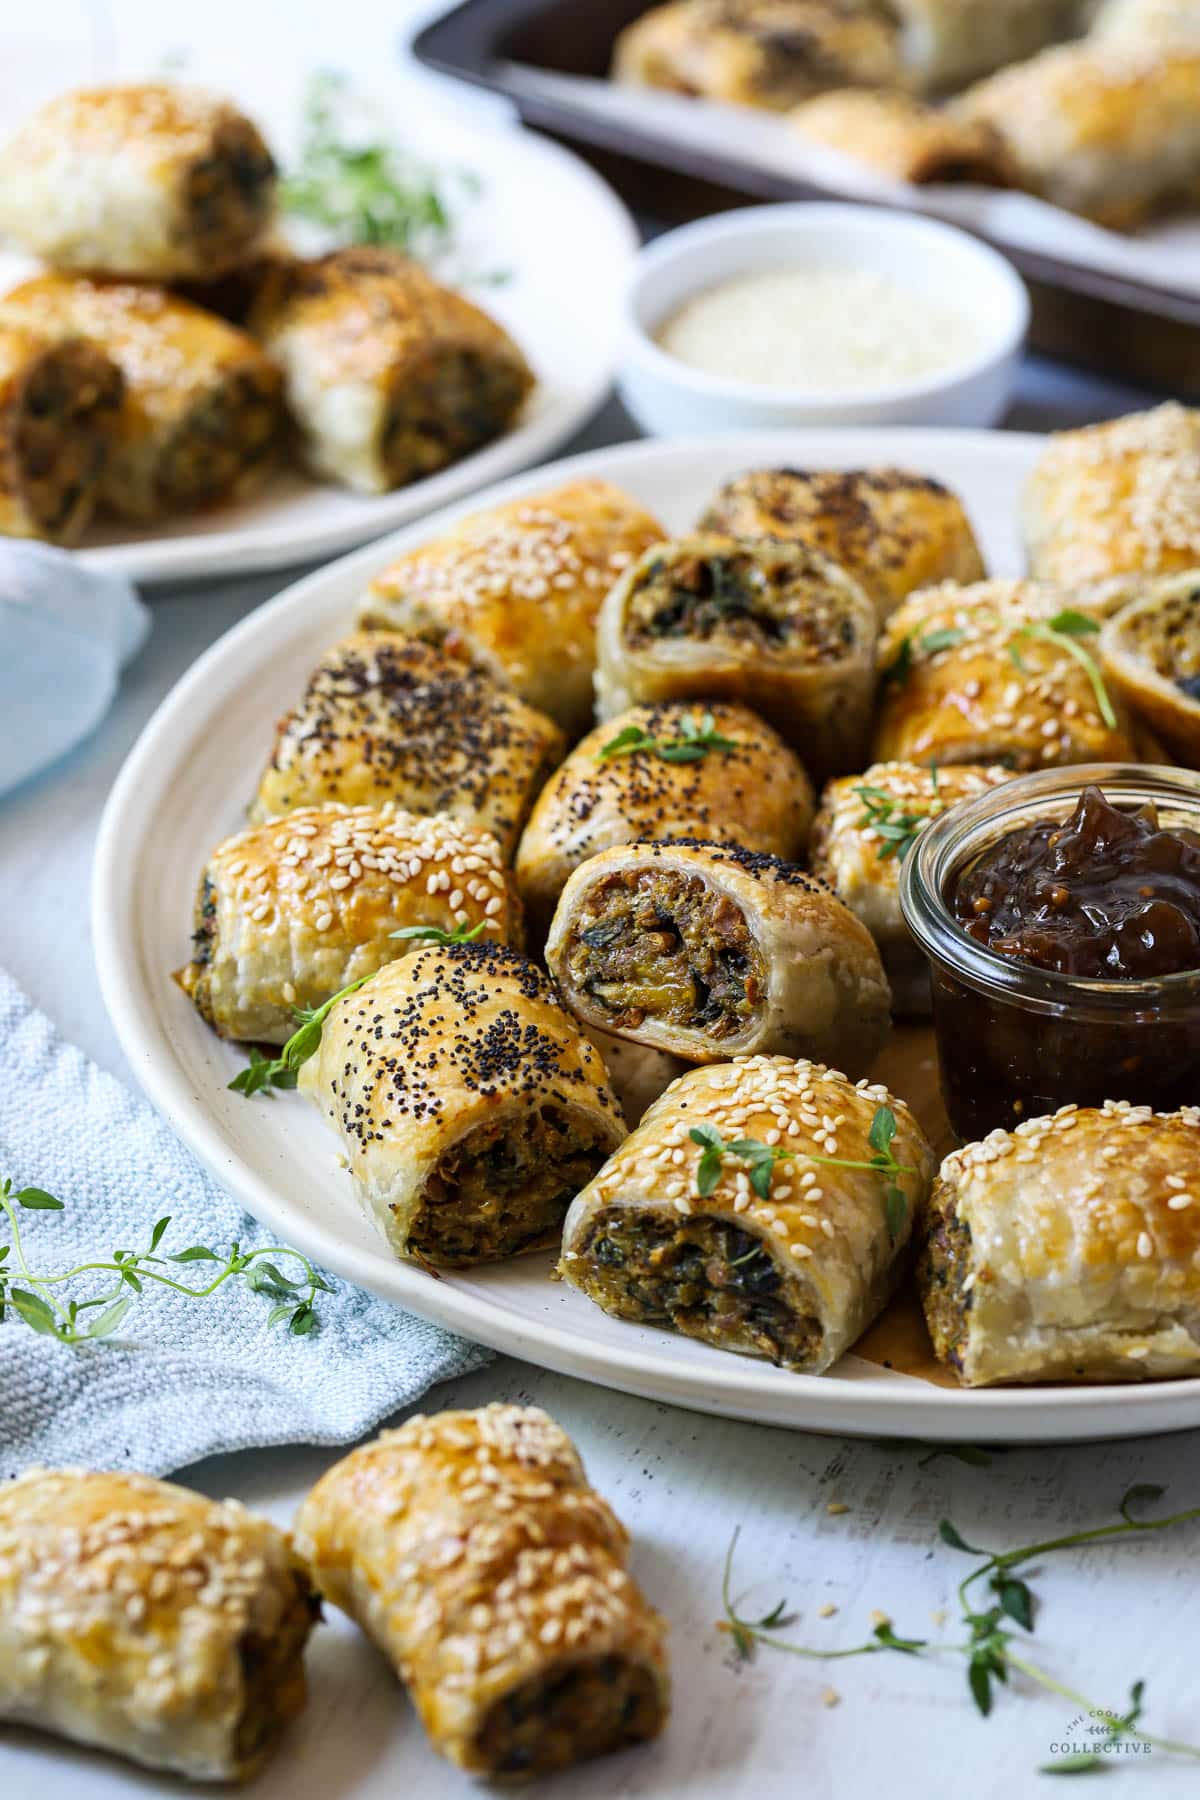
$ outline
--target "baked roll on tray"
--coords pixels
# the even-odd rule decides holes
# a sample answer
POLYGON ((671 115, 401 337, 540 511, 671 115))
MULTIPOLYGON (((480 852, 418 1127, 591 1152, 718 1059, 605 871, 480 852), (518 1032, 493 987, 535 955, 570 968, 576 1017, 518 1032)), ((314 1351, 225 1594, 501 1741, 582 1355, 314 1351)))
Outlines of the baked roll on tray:
POLYGON ((1100 610, 1086 608, 1070 590, 1036 582, 994 580, 961 589, 950 585, 914 595, 894 614, 880 642, 881 698, 875 721, 873 759, 938 765, 1001 763, 1015 772, 1085 762, 1139 760, 1135 728, 1121 698, 1104 684, 1099 657, 1100 610))
POLYGON ((443 815, 417 816, 395 808, 302 808, 278 820, 238 833, 215 848, 203 873, 197 895, 192 959, 175 977, 209 1024, 224 1038, 280 1044, 293 1034, 296 1007, 316 1008, 349 984, 419 947, 422 938, 396 938, 397 931, 427 926, 449 933, 477 929, 494 941, 521 944, 521 914, 513 883, 494 836, 443 815))
POLYGON ((301 1068, 300 1084, 339 1135, 363 1210, 379 1226, 395 1256, 449 1268, 462 1268, 557 1244, 569 1202, 626 1134, 601 1056, 564 1009, 552 984, 535 964, 508 947, 478 942, 419 946, 415 953, 387 965, 363 987, 338 1002, 324 1023, 319 1049, 301 1068))
POLYGON ((590 1487, 573 1443, 541 1409, 495 1404, 476 1410, 416 1416, 335 1464, 310 1493, 297 1518, 297 1542, 324 1594, 368 1633, 405 1682, 434 1750, 472 1774, 510 1780, 542 1774, 659 1734, 669 1707, 665 1625, 627 1573, 628 1536, 605 1501, 590 1487))
POLYGON ((139 1475, 33 1469, 0 1487, 0 1720, 36 1727, 195 1780, 246 1780, 267 1762, 284 1727, 305 1705, 304 1645, 320 1608, 306 1573, 284 1534, 232 1501, 215 1502, 177 1486, 139 1475))
POLYGON ((57 340, 83 338, 110 358, 124 376, 124 396, 101 479, 102 504, 123 518, 144 523, 246 492, 270 469, 279 447, 282 430, 281 380, 275 366, 247 334, 162 289, 48 274, 23 283, 0 300, 0 324, 15 325, 57 340))
POLYGON ((730 480, 715 494, 697 529, 737 538, 790 540, 830 558, 858 582, 874 602, 880 626, 910 592, 944 581, 972 582, 986 575, 983 559, 967 514, 957 496, 932 478, 896 467, 846 470, 757 469, 730 480))
POLYGON ((879 950, 892 992, 894 1009, 901 1014, 928 1014, 930 1007, 928 963, 905 925, 899 902, 899 878, 904 859, 929 820, 1011 778, 1009 769, 997 766, 952 765, 943 769, 904 762, 874 763, 860 775, 844 777, 830 783, 823 794, 813 830, 810 867, 869 930, 879 950))
POLYGON ((81 339, 50 340, 29 329, 0 322, 0 535, 70 544, 77 541, 90 519, 100 490, 123 394, 123 377, 107 356, 81 339))
POLYGON ((250 327, 283 370, 288 407, 299 434, 301 455, 313 475, 367 494, 383 493, 433 473, 496 438, 512 424, 535 382, 524 355, 508 333, 482 309, 434 280, 422 267, 395 251, 359 245, 313 259, 281 262, 253 305, 250 327))
POLYGON ((60 95, 39 109, 0 151, 0 229, 56 269, 160 282, 217 276, 249 259, 272 221, 276 184, 276 164, 256 127, 230 103, 192 88, 157 82, 79 90, 60 95))
POLYGON ((644 554, 611 589, 601 611, 597 639, 596 712, 607 721, 636 704, 674 700, 742 702, 764 717, 797 752, 814 781, 861 765, 869 729, 875 681, 876 610, 860 585, 827 557, 796 543, 703 533, 655 546, 644 554))
POLYGON ((665 702, 632 708, 592 731, 569 755, 546 784, 535 804, 518 849, 515 871, 535 941, 544 938, 563 887, 571 872, 589 857, 616 844, 686 836, 730 842, 797 862, 805 850, 815 805, 812 787, 800 762, 775 731, 744 706, 665 702))
POLYGON ((256 823, 311 805, 393 803, 418 814, 446 813, 466 825, 491 832, 500 842, 506 861, 512 857, 534 797, 566 748, 554 722, 499 686, 478 668, 427 644, 395 634, 361 632, 342 640, 327 652, 310 679, 303 699, 280 723, 272 755, 249 813, 256 823))
POLYGON ((809 1062, 759 1056, 691 1070, 672 1084, 571 1207, 564 1232, 561 1271, 566 1280, 615 1317, 670 1328, 721 1348, 759 1355, 787 1368, 817 1374, 831 1367, 883 1309, 904 1266, 913 1222, 927 1195, 935 1164, 933 1152, 906 1106, 883 1088, 809 1062))
POLYGON ((1007 1383, 1127 1381, 1200 1375, 1200 1196, 1200 1123, 1200 1109, 1188 1106, 1170 1114, 1111 1100, 1098 1109, 1067 1106, 957 1150, 943 1162, 929 1205, 917 1277, 936 1354, 970 1387, 1007 1383))
POLYGON ((584 1023, 699 1063, 757 1052, 834 1058, 857 1073, 865 1070, 888 1036, 890 992, 875 945, 867 930, 824 884, 787 862, 738 847, 685 840, 613 847, 587 860, 569 878, 554 917, 546 951, 547 962, 570 1008, 584 1023))
POLYGON ((1145 724, 1185 766, 1200 767, 1200 567, 1195 571, 1152 583, 1146 593, 1106 620, 1099 642, 1106 678, 1145 724))
POLYGON ((465 517, 444 537, 403 556, 376 577, 360 605, 360 626, 413 633, 466 655, 523 698, 550 715, 572 736, 581 735, 591 723, 597 618, 606 593, 620 574, 665 533, 657 521, 620 489, 604 481, 584 480, 465 517))
POLYGON ((909 79, 925 91, 947 91, 1009 64, 1018 63, 1078 29, 1078 0, 887 0, 900 23, 899 55, 909 79))
MULTIPOLYGON (((1021 173, 1001 132, 989 122, 962 119, 901 91, 845 89, 823 94, 800 105, 789 116, 790 126, 811 144, 838 152, 894 180, 916 185, 972 184, 998 188, 1020 187, 1021 173)), ((982 566, 968 579, 983 574, 982 566)))

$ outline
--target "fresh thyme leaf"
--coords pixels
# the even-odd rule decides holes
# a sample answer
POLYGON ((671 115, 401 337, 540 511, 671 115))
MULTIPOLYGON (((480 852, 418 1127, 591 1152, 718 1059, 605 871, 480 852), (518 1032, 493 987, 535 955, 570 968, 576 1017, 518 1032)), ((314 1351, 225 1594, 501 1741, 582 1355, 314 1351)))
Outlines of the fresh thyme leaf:
POLYGON ((271 1088, 295 1088, 298 1069, 314 1054, 319 1046, 324 1022, 333 1008, 344 998, 361 988, 372 976, 364 976, 344 987, 319 1006, 293 1008, 294 1015, 299 1022, 298 1028, 286 1042, 277 1058, 268 1061, 254 1045, 250 1049, 250 1065, 227 1085, 250 1099, 261 1090, 269 1093, 271 1088))
POLYGON ((220 1260, 213 1251, 203 1246, 192 1246, 186 1251, 172 1255, 167 1259, 172 1262, 184 1264, 199 1261, 211 1261, 215 1262, 220 1260))
POLYGON ((171 1222, 170 1216, 166 1216, 156 1222, 153 1229, 149 1249, 151 1254, 156 1250, 171 1222))
POLYGON ((1100 624, 1095 618, 1076 609, 1066 608, 1053 615, 1047 622, 1050 629, 1061 634, 1073 636, 1089 636, 1099 634, 1100 624))
POLYGON ((393 939, 425 939, 446 945, 472 942, 480 936, 486 928, 486 921, 481 921, 472 927, 468 927, 463 923, 450 932, 436 925, 418 925, 399 929, 388 934, 393 939))
POLYGON ((977 1708, 984 1717, 990 1715, 992 1704, 991 1681, 992 1672, 983 1660, 973 1659, 968 1666, 968 1681, 971 1694, 977 1708))
POLYGON ((86 1334, 89 1339, 100 1339, 112 1334, 119 1326, 132 1303, 131 1296, 125 1296, 107 1307, 91 1324, 86 1334))
POLYGON ((717 1149, 710 1147, 704 1151, 698 1163, 696 1179, 698 1193, 702 1197, 707 1197, 714 1191, 720 1180, 721 1168, 721 1155, 717 1149))
POLYGON ((39 1296, 21 1288, 9 1287, 7 1293, 8 1301, 24 1322, 37 1332, 44 1335, 58 1336, 58 1324, 53 1310, 48 1303, 39 1296))
POLYGON ((670 763, 687 763, 701 760, 712 750, 730 751, 737 748, 736 742, 717 732, 713 714, 707 711, 698 722, 692 715, 684 715, 680 722, 680 736, 673 738, 657 739, 640 726, 628 725, 598 751, 598 760, 605 761, 617 756, 637 752, 655 754, 660 760, 670 763))
POLYGON ((885 1105, 881 1105, 874 1114, 868 1135, 868 1141, 872 1150, 887 1156, 892 1141, 897 1133, 897 1122, 893 1111, 885 1105))
POLYGON ((767 1629, 784 1626, 788 1621, 788 1615, 787 1611, 788 1603, 786 1598, 780 1600, 773 1609, 755 1622, 756 1628, 767 1629))
POLYGON ((1122 1497, 1118 1509, 1122 1517, 1131 1523, 1142 1523, 1131 1519, 1130 1507, 1142 1501, 1154 1501, 1161 1498, 1168 1490, 1163 1486, 1147 1483, 1139 1483, 1130 1487, 1122 1497))
POLYGON ((920 640, 920 648, 924 653, 932 655, 942 650, 955 647, 963 641, 965 634, 962 629, 952 628, 940 628, 925 634, 920 640))
POLYGON ((1018 630, 1009 646, 1010 661, 1024 673, 1018 647, 1021 640, 1026 639, 1047 643, 1066 652, 1082 667, 1089 680, 1103 722, 1111 730, 1117 730, 1118 720, 1105 684, 1100 666, 1092 654, 1077 640, 1081 637, 1094 635, 1100 629, 1097 621, 1073 609, 1064 609, 1049 620, 1028 623, 1018 630))
POLYGON ((913 633, 908 633, 901 640, 896 654, 891 663, 881 671, 881 680, 884 685, 893 684, 901 688, 906 684, 911 672, 913 657, 913 633))
POLYGON ((720 1149, 724 1148, 724 1143, 718 1131, 710 1125, 702 1123, 692 1128, 689 1132, 690 1140, 700 1145, 720 1149))
POLYGON ((17 1192, 13 1197, 19 1206, 27 1210, 63 1210, 63 1203, 42 1189, 34 1187, 28 1187, 17 1192))
POLYGON ((943 1517, 938 1524, 938 1533, 943 1542, 954 1549, 969 1554, 988 1554, 975 1546, 972 1546, 965 1541, 951 1522, 943 1517))
POLYGON ((881 1646, 907 1654, 916 1655, 927 1646, 927 1640, 901 1638, 895 1632, 890 1621, 884 1620, 875 1626, 873 1635, 881 1646))
POLYGON ((1038 1773, 1050 1775, 1076 1775, 1108 1772, 1109 1766, 1096 1754, 1080 1752, 1047 1764, 1039 1765, 1038 1773))
POLYGON ((902 862, 917 836, 927 823, 927 816, 902 809, 898 801, 880 790, 866 785, 859 785, 852 790, 864 801, 866 810, 858 823, 860 829, 871 828, 882 841, 878 855, 881 861, 896 855, 902 862))
POLYGON ((993 1582, 1003 1611, 1027 1631, 1033 1632, 1033 1603, 1031 1591, 1025 1582, 1013 1577, 1007 1577, 993 1582))
POLYGON ((885 1189, 885 1220, 891 1242, 895 1243, 901 1235, 907 1215, 907 1202, 903 1191, 890 1182, 885 1189))

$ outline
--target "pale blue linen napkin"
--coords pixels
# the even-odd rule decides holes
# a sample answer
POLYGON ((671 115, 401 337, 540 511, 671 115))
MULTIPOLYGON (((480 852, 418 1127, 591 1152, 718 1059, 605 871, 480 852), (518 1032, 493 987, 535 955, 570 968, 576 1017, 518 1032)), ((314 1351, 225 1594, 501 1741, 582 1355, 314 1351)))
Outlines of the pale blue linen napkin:
MULTIPOLYGON (((148 1285, 113 1338, 85 1346, 63 1346, 10 1315, 0 1325, 0 1479, 32 1463, 81 1465, 165 1474, 214 1452, 285 1443, 333 1444, 355 1440, 434 1384, 480 1366, 491 1354, 331 1277, 335 1291, 320 1296, 319 1329, 301 1338, 266 1323, 272 1304, 235 1279, 201 1302, 148 1285)), ((7 974, 0 970, 0 1178, 47 1190, 65 1202, 65 1211, 21 1211, 20 1231, 31 1268, 52 1273, 119 1248, 144 1245, 156 1220, 172 1215, 163 1250, 201 1244, 223 1249, 236 1239, 246 1247, 273 1241, 203 1170, 148 1104, 63 1041, 7 974)), ((198 1263, 175 1270, 196 1287, 208 1264, 198 1263)), ((8 1222, 0 1212, 0 1243, 12 1241, 8 1222)))

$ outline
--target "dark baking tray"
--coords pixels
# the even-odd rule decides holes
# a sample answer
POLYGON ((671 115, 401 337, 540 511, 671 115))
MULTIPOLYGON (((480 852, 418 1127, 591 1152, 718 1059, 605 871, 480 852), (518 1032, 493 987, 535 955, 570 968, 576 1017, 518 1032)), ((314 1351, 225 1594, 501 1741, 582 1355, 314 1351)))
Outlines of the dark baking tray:
MULTIPOLYGON (((556 95, 536 91, 536 71, 604 78, 619 30, 647 9, 650 0, 464 0, 418 32, 410 48, 425 66, 509 97, 526 123, 579 146, 637 212, 671 222, 754 200, 843 197, 828 189, 679 141, 653 127, 630 130, 573 108, 556 95)), ((1049 256, 1000 248, 1030 282, 1034 300, 1033 345, 1065 359, 1156 387, 1200 396, 1200 297, 1087 268, 1049 256)))

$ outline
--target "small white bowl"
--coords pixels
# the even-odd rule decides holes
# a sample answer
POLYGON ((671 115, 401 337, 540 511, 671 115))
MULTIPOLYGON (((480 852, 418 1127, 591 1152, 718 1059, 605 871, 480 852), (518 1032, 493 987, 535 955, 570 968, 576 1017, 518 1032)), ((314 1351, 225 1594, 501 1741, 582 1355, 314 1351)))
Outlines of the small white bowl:
POLYGON ((1023 282, 1003 257, 955 226, 869 206, 803 203, 759 206, 723 214, 676 229, 640 252, 627 299, 623 360, 618 386, 624 404, 645 432, 663 437, 760 427, 799 425, 929 424, 965 427, 991 426, 1002 415, 1010 398, 1031 309, 1023 282), (706 373, 661 349, 654 335, 688 298, 738 276, 799 267, 832 265, 884 274, 944 306, 950 298, 972 317, 981 333, 979 347, 967 360, 914 380, 868 388, 821 391, 745 383, 706 373))

